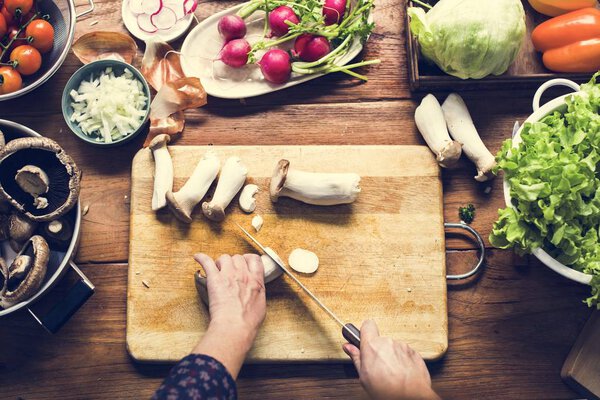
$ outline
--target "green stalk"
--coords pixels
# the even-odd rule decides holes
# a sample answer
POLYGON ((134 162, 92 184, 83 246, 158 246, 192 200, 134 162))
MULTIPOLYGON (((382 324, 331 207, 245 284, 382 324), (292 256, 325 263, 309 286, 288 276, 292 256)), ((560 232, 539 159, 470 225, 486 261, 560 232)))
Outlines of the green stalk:
POLYGON ((351 37, 347 36, 341 44, 332 51, 325 56, 318 60, 313 62, 298 62, 294 63, 300 68, 305 69, 309 69, 316 66, 320 65, 327 61, 336 57, 348 44, 351 37))
POLYGON ((415 3, 423 7, 430 9, 432 8, 432 6, 419 0, 411 0, 415 3))
POLYGON ((21 40, 26 38, 20 38, 18 37, 21 32, 26 29, 29 24, 35 19, 38 18, 41 13, 39 12, 35 12, 29 21, 28 21, 20 27, 17 31, 16 35, 10 40, 9 40, 7 44, 2 46, 3 50, 0 53, 0 61, 3 59, 6 54, 8 50, 16 40, 21 40))

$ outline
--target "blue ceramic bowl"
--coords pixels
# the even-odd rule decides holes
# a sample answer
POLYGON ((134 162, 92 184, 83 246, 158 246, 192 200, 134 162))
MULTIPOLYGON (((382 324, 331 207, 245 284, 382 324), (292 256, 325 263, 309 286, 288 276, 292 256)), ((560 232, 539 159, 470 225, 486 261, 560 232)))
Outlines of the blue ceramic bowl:
POLYGON ((149 118, 150 108, 150 89, 146 80, 138 70, 129 64, 121 61, 105 59, 95 61, 83 66, 73 74, 66 84, 62 96, 62 111, 64 119, 71 130, 77 137, 84 141, 93 145, 105 147, 111 147, 125 143, 131 140, 145 130, 149 118), (110 143, 102 141, 97 141, 95 137, 89 136, 83 133, 77 122, 73 122, 70 120, 73 113, 73 109, 71 105, 72 101, 70 94, 71 90, 77 90, 83 80, 89 80, 90 76, 97 77, 109 67, 111 67, 116 76, 122 75, 126 69, 130 70, 135 78, 142 83, 147 100, 144 107, 145 115, 140 126, 133 132, 110 143))

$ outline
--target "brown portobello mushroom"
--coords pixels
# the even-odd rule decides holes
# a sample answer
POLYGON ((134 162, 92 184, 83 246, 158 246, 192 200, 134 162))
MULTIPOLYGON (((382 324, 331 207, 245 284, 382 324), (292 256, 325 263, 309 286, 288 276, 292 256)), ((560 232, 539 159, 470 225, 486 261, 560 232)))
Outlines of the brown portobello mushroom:
POLYGON ((4 147, 6 143, 4 135, 2 131, 0 129, 0 150, 4 147))
POLYGON ((30 220, 22 214, 15 211, 9 216, 8 223, 8 230, 11 248, 15 251, 19 252, 24 243, 32 237, 37 227, 37 223, 30 220))
POLYGON ((6 290, 6 288, 8 280, 8 269, 5 261, 0 255, 0 298, 2 297, 6 290))
POLYGON ((7 308, 30 298, 35 294, 42 284, 46 274, 50 253, 48 245, 45 239, 39 235, 35 235, 29 239, 28 245, 24 252, 16 258, 8 269, 8 278, 6 290, 0 298, 0 307, 7 308))
POLYGON ((81 173, 72 158, 66 154, 58 144, 49 138, 39 137, 28 137, 11 140, 0 151, 0 198, 4 198, 14 207, 32 221, 38 222, 55 220, 66 214, 77 203, 80 187, 81 173), (46 184, 48 190, 42 194, 46 184))

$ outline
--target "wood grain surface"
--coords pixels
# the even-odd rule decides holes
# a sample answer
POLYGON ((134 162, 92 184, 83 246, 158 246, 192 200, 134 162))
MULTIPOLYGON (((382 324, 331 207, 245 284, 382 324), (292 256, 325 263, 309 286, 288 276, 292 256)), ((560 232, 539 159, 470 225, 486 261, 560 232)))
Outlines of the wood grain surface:
MULTIPOLYGON (((100 150, 81 142, 69 132, 61 114, 60 99, 64 85, 80 64, 71 52, 59 72, 38 90, 13 101, 0 104, 0 117, 20 122, 58 141, 84 170, 82 200, 89 212, 84 216, 78 262, 97 287, 97 292, 58 335, 50 336, 37 325, 26 311, 0 319, 0 399, 130 399, 149 398, 171 366, 151 366, 135 363, 127 354, 125 342, 127 265, 129 238, 130 169, 133 157, 140 148, 143 138, 116 149, 100 150)), ((561 366, 591 311, 580 301, 588 295, 589 289, 566 280, 532 259, 515 258, 510 252, 490 250, 482 276, 467 284, 448 287, 448 319, 449 351, 441 361, 429 364, 434 386, 446 399, 570 399, 578 397, 560 379, 561 366)), ((239 102, 210 98, 207 107, 187 112, 186 132, 175 142, 179 145, 348 145, 402 145, 425 144, 414 126, 413 113, 422 96, 409 93, 405 45, 404 0, 376 0, 375 19, 377 26, 368 43, 365 57, 382 59, 382 64, 360 71, 369 75, 369 82, 362 85, 342 74, 330 75, 291 89, 239 102)), ((241 399, 277 399, 360 398, 365 397, 351 368, 337 364, 320 365, 246 367, 239 383, 241 399)), ((495 91, 474 91, 462 93, 485 143, 493 153, 510 134, 514 120, 523 121, 531 112, 532 90, 504 86, 495 91)), ((503 203, 500 179, 491 183, 492 191, 473 180, 474 166, 464 159, 456 169, 442 171, 445 222, 457 222, 457 207, 471 202, 478 208, 473 226, 486 237, 503 203)), ((97 0, 95 12, 77 22, 76 37, 94 30, 125 31, 120 19, 120 0, 97 0)), ((458 235, 447 236, 447 266, 449 274, 466 270, 475 259, 474 244, 458 235)), ((216 0, 201 1, 196 14, 200 20, 237 2, 216 0)), ((46 302, 55 301, 61 293, 51 293, 46 302)), ((563 93, 549 90, 546 100, 563 93)), ((78 10, 85 10, 85 1, 77 0, 78 10)), ((59 290, 73 282, 64 281, 59 290)), ((441 100, 446 93, 436 92, 441 100)), ((135 63, 141 61, 141 49, 135 63)))
MULTIPOLYGON (((298 278, 345 322, 362 321, 368 316, 378 321, 380 330, 390 336, 408 343, 426 359, 439 359, 447 350, 447 316, 444 237, 440 170, 430 150, 424 146, 172 146, 169 150, 173 160, 176 190, 183 185, 205 153, 212 150, 223 164, 228 157, 238 156, 248 168, 248 181, 259 185, 256 214, 264 217, 264 226, 256 235, 257 239, 277 252, 284 261, 295 247, 316 251, 321 266, 314 275, 297 274, 298 278), (275 204, 270 201, 268 185, 275 166, 282 157, 290 161, 290 169, 317 172, 358 173, 361 177, 361 192, 354 204, 327 207, 309 206, 291 199, 282 198, 275 204)), ((132 172, 130 254, 129 259, 127 340, 128 350, 135 360, 149 362, 176 361, 186 355, 197 339, 198 332, 206 332, 209 320, 208 310, 200 301, 193 280, 193 273, 200 268, 191 257, 195 252, 204 252, 216 258, 220 255, 255 252, 235 224, 239 224, 253 232, 250 222, 252 217, 239 210, 237 195, 227 210, 226 219, 220 223, 209 222, 197 206, 192 224, 182 224, 166 209, 156 213, 151 210, 154 162, 150 149, 143 149, 134 158, 132 172)), ((349 361, 341 347, 344 342, 339 326, 287 276, 267 285, 269 313, 248 356, 249 363, 349 361)))

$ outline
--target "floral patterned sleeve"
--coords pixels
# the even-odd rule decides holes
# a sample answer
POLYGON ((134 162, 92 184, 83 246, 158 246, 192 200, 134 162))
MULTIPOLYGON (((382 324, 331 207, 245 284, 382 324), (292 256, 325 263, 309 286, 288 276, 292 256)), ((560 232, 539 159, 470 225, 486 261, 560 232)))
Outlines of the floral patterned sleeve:
POLYGON ((182 359, 179 363, 172 368, 169 375, 155 393, 152 399, 181 400, 179 399, 212 400, 233 400, 237 399, 237 391, 236 384, 232 377, 223 365, 218 361, 210 356, 199 354, 191 354, 182 359))

